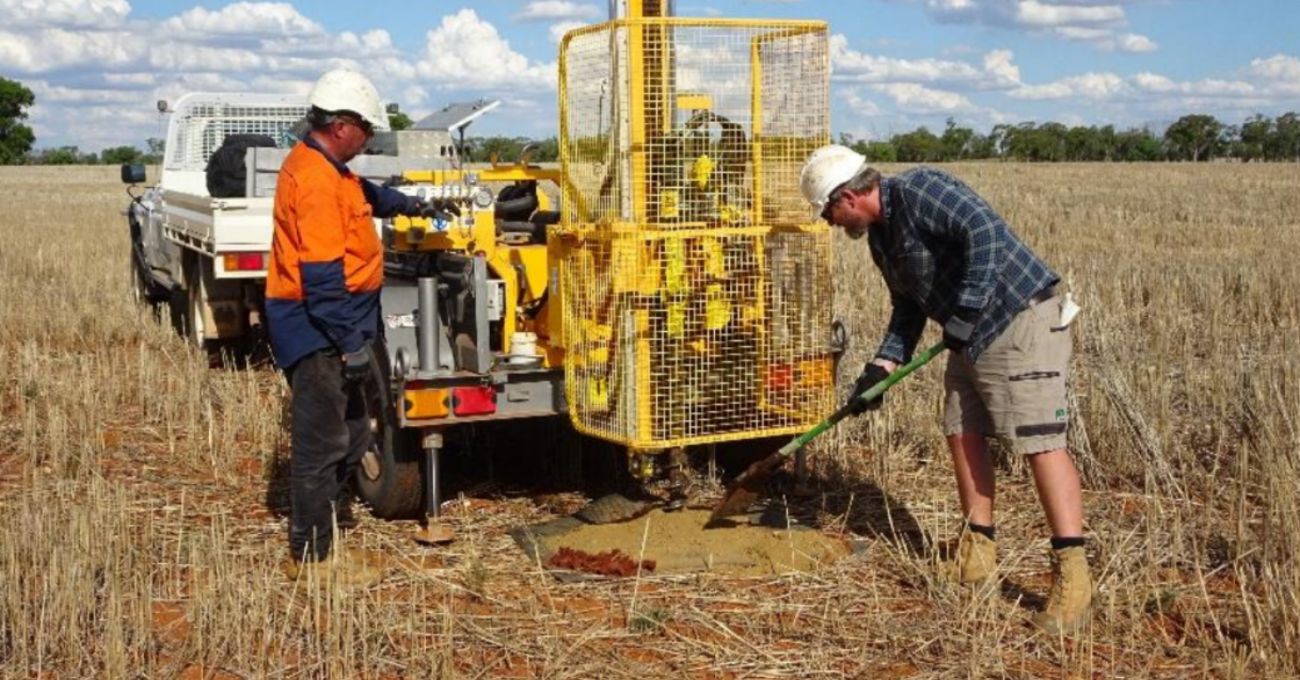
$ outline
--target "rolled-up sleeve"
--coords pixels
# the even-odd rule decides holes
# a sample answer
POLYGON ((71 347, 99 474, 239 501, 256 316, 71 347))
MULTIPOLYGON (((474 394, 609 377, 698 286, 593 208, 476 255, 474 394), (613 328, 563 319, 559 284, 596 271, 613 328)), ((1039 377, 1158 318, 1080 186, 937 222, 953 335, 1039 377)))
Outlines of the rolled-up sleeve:
POLYGON ((926 316, 920 307, 911 300, 891 294, 891 315, 884 336, 875 356, 899 364, 909 362, 926 323, 926 316))

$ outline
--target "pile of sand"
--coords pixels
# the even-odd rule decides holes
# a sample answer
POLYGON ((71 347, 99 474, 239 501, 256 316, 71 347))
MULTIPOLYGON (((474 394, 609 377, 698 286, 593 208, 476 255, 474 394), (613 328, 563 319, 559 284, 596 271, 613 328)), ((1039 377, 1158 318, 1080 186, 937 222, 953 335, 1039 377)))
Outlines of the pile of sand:
POLYGON ((810 571, 829 564, 848 554, 848 546, 842 541, 806 527, 783 529, 744 524, 712 529, 703 528, 710 515, 708 510, 685 510, 669 513, 657 509, 639 518, 622 523, 591 525, 568 519, 537 527, 530 535, 543 562, 563 546, 595 555, 616 549, 635 560, 655 560, 655 574, 667 574, 705 571, 733 575, 768 575, 810 571))

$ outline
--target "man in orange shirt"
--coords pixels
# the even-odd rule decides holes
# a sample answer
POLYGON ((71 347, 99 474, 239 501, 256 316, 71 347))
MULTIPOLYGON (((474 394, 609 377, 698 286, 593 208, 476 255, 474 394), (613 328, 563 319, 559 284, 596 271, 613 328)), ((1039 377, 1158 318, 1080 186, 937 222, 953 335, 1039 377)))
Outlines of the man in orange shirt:
POLYGON ((358 584, 372 581, 380 575, 355 554, 339 555, 329 563, 336 498, 372 439, 362 386, 371 379, 383 384, 376 343, 381 339, 380 292, 383 279, 383 249, 372 218, 424 214, 432 209, 421 201, 354 175, 345 164, 363 151, 375 130, 388 130, 388 118, 372 83, 363 75, 343 68, 325 72, 310 93, 309 131, 285 159, 277 181, 271 266, 267 276, 266 313, 274 358, 290 380, 292 412, 290 490, 292 510, 289 535, 289 575, 296 578, 304 565, 358 584))

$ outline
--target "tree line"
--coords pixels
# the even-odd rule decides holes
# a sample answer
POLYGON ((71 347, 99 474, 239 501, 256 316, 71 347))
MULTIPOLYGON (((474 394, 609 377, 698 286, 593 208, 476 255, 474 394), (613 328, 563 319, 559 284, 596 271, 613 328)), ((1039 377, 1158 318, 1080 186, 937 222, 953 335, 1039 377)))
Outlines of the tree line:
MULTIPOLYGON (((1057 122, 997 124, 985 135, 950 118, 939 134, 922 127, 881 140, 858 139, 844 132, 838 140, 877 162, 934 162, 995 159, 1034 162, 1083 161, 1206 161, 1218 159, 1300 162, 1300 113, 1289 112, 1273 118, 1258 113, 1238 125, 1225 124, 1210 114, 1185 114, 1159 134, 1146 127, 1120 130, 1111 125, 1069 126, 1057 122)), ((83 164, 160 163, 165 141, 155 138, 147 139, 143 148, 127 145, 106 148, 98 152, 84 152, 75 146, 34 149, 35 137, 31 128, 24 123, 35 98, 32 91, 18 82, 0 77, 0 164, 83 164)), ((530 146, 529 160, 536 162, 558 161, 558 140, 554 137, 536 140, 523 137, 488 136, 467 138, 463 152, 470 162, 517 160, 525 148, 530 146)), ((389 116, 394 130, 410 126, 411 119, 398 111, 389 116)))
POLYGON ((1158 135, 1148 128, 1116 129, 1113 125, 1095 126, 1067 126, 1056 122, 995 125, 988 134, 981 134, 948 118, 944 131, 937 134, 924 127, 894 135, 886 140, 860 140, 842 133, 839 141, 878 162, 929 162, 996 159, 1035 162, 1081 161, 1206 161, 1220 159, 1247 161, 1300 161, 1300 114, 1290 111, 1274 119, 1258 113, 1239 125, 1226 125, 1210 114, 1189 114, 1180 118, 1158 135))
MULTIPOLYGON (((876 162, 944 162, 966 160, 1007 160, 1031 162, 1081 162, 1206 161, 1222 159, 1245 161, 1300 161, 1300 114, 1291 111, 1274 119, 1258 113, 1239 125, 1226 125, 1211 115, 1191 114, 1181 117, 1159 135, 1148 128, 1116 129, 1113 125, 1093 126, 1067 126, 1056 122, 999 124, 983 135, 950 119, 938 135, 924 126, 883 140, 862 140, 843 132, 837 140, 876 162)), ((475 162, 489 161, 493 155, 502 160, 516 160, 526 145, 533 144, 530 160, 541 162, 558 160, 558 144, 554 137, 541 140, 498 136, 467 139, 466 157, 475 162)))

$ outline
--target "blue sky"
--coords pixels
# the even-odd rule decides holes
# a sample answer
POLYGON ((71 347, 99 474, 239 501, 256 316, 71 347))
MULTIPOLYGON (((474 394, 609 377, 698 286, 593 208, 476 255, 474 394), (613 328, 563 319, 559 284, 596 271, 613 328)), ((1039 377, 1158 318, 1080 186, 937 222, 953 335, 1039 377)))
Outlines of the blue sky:
MULTIPOLYGON (((40 148, 72 144, 88 151, 162 135, 153 102, 193 90, 305 92, 319 73, 342 62, 370 73, 383 95, 416 118, 449 102, 488 96, 505 103, 470 133, 551 136, 556 130, 554 77, 558 37, 567 27, 604 20, 607 0, 480 0, 476 2, 380 0, 373 2, 197 2, 190 0, 0 0, 0 76, 23 82, 37 94, 30 118, 40 148)), ((926 124, 937 131, 948 117, 982 131, 998 123, 1056 120, 1064 123, 1162 127, 1186 112, 1210 113, 1231 124, 1257 112, 1273 116, 1300 108, 1300 1, 1279 0, 675 0, 678 15, 821 19, 831 27, 833 130, 873 139, 926 124)))

